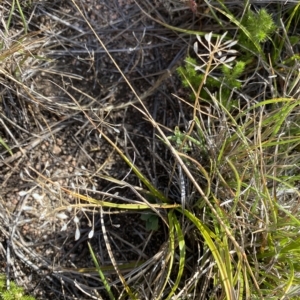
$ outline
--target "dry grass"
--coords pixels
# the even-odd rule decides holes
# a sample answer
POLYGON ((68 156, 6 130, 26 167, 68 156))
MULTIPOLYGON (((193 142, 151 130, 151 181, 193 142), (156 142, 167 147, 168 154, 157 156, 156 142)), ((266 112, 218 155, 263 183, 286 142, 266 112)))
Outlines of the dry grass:
MULTIPOLYGON (((98 8, 103 14, 99 15, 85 3, 73 0, 59 4, 21 2, 18 9, 6 1, 1 8, 10 19, 4 19, 3 39, 1 55, 1 140, 6 149, 1 152, 1 198, 0 205, 1 253, 13 277, 20 278, 17 268, 27 266, 33 276, 32 284, 27 278, 20 282, 40 298, 53 297, 68 299, 254 299, 299 299, 298 235, 299 227, 298 189, 299 133, 299 91, 297 27, 300 6, 290 1, 287 7, 280 2, 267 6, 272 14, 281 18, 270 40, 258 40, 243 19, 249 7, 228 3, 204 1, 196 15, 186 3, 172 6, 168 15, 150 1, 139 3, 118 1, 118 5, 109 3, 98 8), (196 71, 194 75, 181 69, 181 78, 185 79, 186 89, 180 91, 162 110, 161 99, 171 97, 160 88, 169 85, 167 78, 176 68, 177 61, 183 54, 181 48, 190 44, 189 54, 193 57, 184 68, 196 71), (225 66, 233 67, 241 60, 246 66, 235 78, 225 66), (135 26, 134 34, 122 22, 129 18, 135 26), (174 60, 159 50, 174 49, 174 60), (174 122, 164 122, 170 113, 174 122), (159 54, 159 58, 147 59, 152 54, 159 54), (146 101, 157 92, 156 100, 146 101), (139 137, 138 123, 144 128, 139 137), (120 46, 119 35, 126 41, 120 46), (200 21, 202 25, 201 31, 196 29, 200 21), (140 30, 141 23, 148 30, 140 30)), ((254 9, 264 6, 262 1, 254 9)))

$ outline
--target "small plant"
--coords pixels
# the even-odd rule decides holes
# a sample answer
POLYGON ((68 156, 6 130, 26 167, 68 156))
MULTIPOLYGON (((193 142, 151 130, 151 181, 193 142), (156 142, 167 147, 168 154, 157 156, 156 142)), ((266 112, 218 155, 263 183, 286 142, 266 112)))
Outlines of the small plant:
POLYGON ((191 57, 187 57, 185 65, 178 68, 177 71, 179 74, 185 87, 189 87, 192 91, 190 95, 191 100, 193 101, 199 97, 205 100, 210 99, 209 93, 214 92, 218 92, 220 96, 219 97, 224 105, 229 108, 233 105, 235 105, 235 101, 228 101, 231 95, 233 89, 239 89, 243 83, 238 79, 242 76, 247 63, 241 60, 237 61, 235 54, 238 52, 234 49, 230 49, 238 42, 231 40, 225 41, 226 33, 219 37, 214 41, 211 33, 205 35, 206 42, 201 40, 200 36, 197 36, 198 41, 194 45, 194 50, 197 56, 202 62, 204 64, 198 67, 197 60, 191 57), (207 50, 207 53, 202 53, 203 50, 198 49, 198 42, 207 50), (205 89, 201 88, 205 85, 205 89))
MULTIPOLYGON (((221 97, 225 103, 230 95, 231 91, 233 88, 239 89, 241 86, 241 82, 239 79, 243 73, 246 65, 246 63, 242 61, 238 61, 231 67, 225 64, 221 66, 220 73, 215 76, 210 76, 206 78, 206 86, 210 91, 217 90, 222 86, 221 97)), ((185 61, 185 65, 178 68, 177 71, 182 80, 184 87, 191 88, 193 91, 190 96, 191 100, 194 101, 195 99, 195 95, 200 83, 205 79, 205 75, 197 72, 196 63, 196 59, 191 57, 187 57, 185 61)), ((208 99, 208 95, 205 90, 201 90, 200 97, 204 99, 208 99)))
POLYGON ((0 300, 34 300, 36 299, 32 296, 26 295, 23 288, 22 287, 18 287, 14 282, 10 282, 10 286, 9 290, 7 289, 6 284, 6 277, 4 274, 0 274, 0 300))
POLYGON ((155 231, 158 230, 159 226, 159 219, 157 215, 150 212, 148 212, 141 215, 141 220, 145 221, 145 224, 146 230, 151 231, 151 230, 155 231))
POLYGON ((241 87, 241 81, 238 80, 244 71, 245 69, 246 63, 242 61, 237 61, 233 67, 231 68, 223 64, 221 69, 224 76, 224 80, 230 89, 239 88, 241 87))
MULTIPOLYGON (((226 39, 227 32, 220 37, 218 37, 214 43, 211 33, 205 35, 205 41, 202 40, 200 36, 197 36, 197 41, 194 45, 194 50, 197 56, 201 61, 202 65, 199 66, 197 60, 189 56, 185 59, 185 65, 178 68, 177 70, 185 87, 190 87, 193 91, 191 98, 195 99, 199 87, 202 82, 205 83, 207 88, 211 91, 218 89, 222 86, 220 98, 226 102, 232 89, 238 89, 242 86, 239 80, 245 70, 245 67, 251 62, 246 55, 235 61, 237 52, 244 53, 245 51, 250 55, 251 51, 258 54, 262 52, 260 44, 266 42, 277 28, 271 16, 264 8, 255 13, 249 9, 245 12, 245 16, 240 24, 240 28, 237 36, 239 42, 226 39), (231 49, 235 44, 239 49, 239 51, 231 49), (198 42, 203 46, 199 50, 198 42)), ((201 89, 200 97, 206 99, 207 93, 201 89)))
MULTIPOLYGON (((249 9, 246 13, 244 18, 242 24, 248 31, 255 42, 260 43, 266 42, 275 31, 276 30, 276 26, 273 20, 271 15, 264 9, 260 10, 256 13, 249 9)), ((241 44, 249 46, 248 42, 249 40, 245 34, 241 34, 239 40, 241 44)))
MULTIPOLYGON (((181 78, 183 86, 187 88, 191 88, 194 92, 195 93, 191 93, 190 97, 193 102, 195 99, 195 94, 198 88, 200 83, 204 80, 204 74, 199 73, 196 69, 195 67, 197 63, 196 59, 193 58, 189 56, 185 59, 185 64, 184 66, 180 66, 177 70, 178 73, 181 78)), ((220 82, 215 79, 211 77, 208 77, 206 81, 206 85, 210 88, 217 88, 220 86, 220 82)), ((205 99, 205 92, 202 92, 201 96, 205 99)))

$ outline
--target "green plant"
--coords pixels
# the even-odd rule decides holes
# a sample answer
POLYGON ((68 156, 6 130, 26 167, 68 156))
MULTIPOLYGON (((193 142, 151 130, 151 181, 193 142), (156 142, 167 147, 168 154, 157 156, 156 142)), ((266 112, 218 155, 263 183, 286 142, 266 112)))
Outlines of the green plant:
MULTIPOLYGON (((181 66, 176 69, 178 73, 181 78, 183 86, 187 88, 191 88, 194 92, 193 94, 193 91, 190 95, 191 100, 194 101, 195 99, 195 92, 198 88, 200 83, 204 80, 205 75, 198 72, 195 67, 197 63, 196 59, 189 56, 185 59, 185 63, 184 66, 181 66)), ((206 83, 206 84, 210 89, 219 88, 220 86, 220 81, 214 78, 210 77, 208 77, 206 83)), ((207 92, 206 94, 205 91, 202 91, 201 97, 204 98, 207 96, 207 92)))
MULTIPOLYGON (((199 86, 203 81, 206 85, 207 89, 211 91, 220 90, 220 99, 222 99, 223 103, 227 103, 229 97, 232 89, 239 89, 241 86, 239 79, 243 74, 247 65, 251 62, 253 62, 253 58, 249 59, 255 51, 258 56, 262 51, 260 44, 266 42, 271 36, 277 28, 270 14, 265 9, 261 9, 256 13, 248 8, 246 11, 241 23, 240 23, 231 16, 224 12, 230 19, 239 25, 237 36, 238 43, 228 40, 224 42, 226 33, 219 37, 214 42, 211 34, 205 34, 206 44, 198 35, 197 38, 201 45, 208 50, 209 56, 199 51, 197 41, 194 45, 194 49, 198 57, 204 65, 199 65, 196 59, 189 56, 185 59, 185 65, 178 68, 177 70, 182 80, 183 86, 192 88, 191 99, 195 100, 199 86), (235 54, 239 52, 248 54, 242 56, 239 60, 235 60, 235 54), (231 49, 234 44, 239 51, 231 49), (213 60, 210 62, 210 57, 213 60)), ((208 95, 206 90, 201 89, 200 94, 200 98, 207 99, 208 95)))
MULTIPOLYGON (((15 9, 15 5, 17 5, 18 10, 23 24, 24 32, 26 35, 28 31, 28 27, 27 22, 24 15, 22 7, 19 0, 12 0, 10 14, 6 25, 8 29, 10 26, 11 21, 12 17, 13 14, 15 9)), ((31 2, 30 0, 29 3, 31 2)))
POLYGON ((159 219, 157 215, 150 212, 146 212, 141 215, 141 220, 145 221, 145 224, 146 230, 154 230, 154 231, 158 230, 159 226, 159 219))
POLYGON ((4 274, 0 274, 0 299, 3 300, 32 300, 36 299, 32 296, 26 295, 23 288, 19 287, 13 282, 11 280, 9 290, 7 289, 6 284, 6 277, 4 274))
MULTIPOLYGON (((249 8, 246 12, 244 17, 241 23, 244 26, 251 36, 251 40, 257 43, 263 43, 270 39, 273 34, 277 28, 271 15, 267 11, 265 8, 261 9, 257 12, 253 11, 249 8)), ((251 47, 249 43, 249 39, 247 36, 245 30, 240 32, 239 42, 248 49, 252 49, 254 50, 252 46, 251 47)))
POLYGON ((98 273, 108 294, 110 299, 113 300, 115 299, 114 295, 113 295, 110 287, 107 281, 105 276, 102 271, 97 259, 91 246, 89 242, 88 243, 89 250, 98 273))
POLYGON ((238 89, 240 88, 242 84, 241 81, 238 80, 241 76, 243 73, 245 69, 246 63, 242 61, 238 61, 231 67, 226 66, 228 65, 222 65, 221 69, 224 76, 224 82, 231 90, 236 88, 238 89))
MULTIPOLYGON (((271 38, 277 28, 270 14, 265 9, 255 13, 247 9, 242 21, 235 19, 228 9, 221 10, 229 20, 238 26, 237 35, 239 43, 234 47, 243 55, 234 63, 228 64, 219 60, 220 54, 214 46, 208 46, 201 42, 205 49, 194 49, 200 60, 187 58, 185 66, 178 69, 184 86, 191 88, 194 102, 194 122, 198 126, 185 134, 205 144, 211 164, 201 165, 207 161, 194 161, 193 156, 203 150, 199 143, 193 143, 189 155, 176 146, 178 154, 186 167, 185 172, 200 195, 196 205, 189 205, 187 210, 178 209, 197 227, 199 235, 205 240, 204 248, 209 249, 217 266, 212 272, 216 275, 214 283, 221 282, 223 291, 221 298, 233 299, 239 295, 240 299, 291 299, 299 290, 299 252, 296 233, 300 227, 300 216, 296 199, 299 193, 295 185, 297 172, 294 164, 299 158, 299 128, 296 124, 299 111, 298 93, 295 89, 300 79, 289 65, 281 65, 293 79, 285 81, 285 91, 280 90, 275 79, 269 86, 279 98, 266 98, 267 92, 257 93, 257 86, 267 65, 271 69, 263 54, 264 43, 269 40, 277 48, 276 38, 271 38), (244 243, 249 232, 257 245, 244 243), (198 165, 198 171, 188 166, 187 159, 198 165), (240 96, 238 102, 234 97, 237 89, 240 96), (255 63, 259 65, 255 68, 245 68, 255 63), (256 224, 261 224, 261 229, 254 230, 256 224), (291 205, 288 209, 284 208, 287 202, 291 205), (239 78, 247 78, 243 83, 239 78), (238 220, 243 214, 242 223, 238 220), (288 195, 294 200, 288 201, 288 195), (250 89, 252 83, 255 90, 250 89), (262 220, 260 213, 264 211, 262 220), (229 101, 233 105, 226 105, 229 101), (201 57, 206 57, 206 62, 201 57)), ((298 67, 299 62, 297 54, 289 56, 298 67)), ((206 42, 216 44, 209 36, 205 35, 206 42)))
MULTIPOLYGON (((232 89, 236 88, 238 90, 241 86, 241 81, 238 80, 242 75, 245 69, 246 63, 242 61, 238 61, 233 63, 231 67, 225 64, 220 66, 220 74, 216 73, 215 76, 208 76, 206 79, 206 86, 209 91, 219 90, 221 94, 220 98, 223 99, 223 103, 226 103, 230 95, 232 89), (222 86, 222 89, 219 88, 222 86)), ((197 67, 196 59, 189 56, 185 60, 185 65, 177 68, 177 71, 181 78, 184 87, 191 88, 193 92, 190 95, 191 100, 194 101, 196 97, 196 92, 201 82, 205 79, 205 75, 198 72, 197 67)), ((201 99, 208 99, 208 93, 203 89, 200 94, 201 99)))

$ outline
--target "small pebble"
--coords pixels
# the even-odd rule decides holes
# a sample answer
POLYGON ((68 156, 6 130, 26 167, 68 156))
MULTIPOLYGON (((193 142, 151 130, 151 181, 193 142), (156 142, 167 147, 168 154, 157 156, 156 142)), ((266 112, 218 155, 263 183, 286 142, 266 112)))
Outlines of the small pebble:
POLYGON ((61 149, 58 145, 54 144, 56 145, 53 146, 52 153, 58 155, 56 154, 60 154, 62 150, 61 149))

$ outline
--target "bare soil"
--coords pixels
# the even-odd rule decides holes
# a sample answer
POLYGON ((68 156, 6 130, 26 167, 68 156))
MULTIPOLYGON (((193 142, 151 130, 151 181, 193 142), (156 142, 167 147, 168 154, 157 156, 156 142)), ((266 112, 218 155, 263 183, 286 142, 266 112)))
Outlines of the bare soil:
MULTIPOLYGON (((34 92, 32 98, 26 89, 12 82, 11 88, 3 88, 0 111, 1 115, 0 135, 13 151, 12 157, 0 147, 0 242, 1 272, 10 272, 11 278, 26 287, 27 291, 41 299, 89 299, 97 296, 93 290, 98 287, 98 292, 105 299, 98 274, 87 269, 94 267, 87 244, 88 239, 102 265, 111 265, 110 259, 100 220, 100 210, 73 208, 83 201, 61 189, 64 188, 95 199, 110 201, 113 194, 115 202, 126 199, 139 200, 130 187, 121 187, 107 178, 114 178, 135 186, 142 186, 128 166, 105 140, 91 122, 118 145, 153 183, 163 191, 167 188, 169 175, 155 157, 168 161, 170 157, 156 137, 152 126, 146 121, 132 92, 71 0, 36 2, 24 10, 29 20, 29 34, 34 32, 48 42, 39 49, 39 55, 50 59, 27 67, 28 74, 23 73, 22 82, 34 92), (94 231, 93 238, 89 239, 90 230, 94 231)), ((181 95, 180 85, 175 70, 188 51, 189 40, 187 36, 173 32, 146 16, 133 0, 77 0, 76 2, 138 94, 142 96, 144 103, 154 118, 166 128, 166 133, 170 134, 176 125, 181 125, 188 120, 189 112, 183 111, 173 94, 181 95)), ((143 262, 159 253, 166 239, 164 225, 160 224, 158 231, 147 231, 143 222, 138 214, 111 209, 103 212, 105 226, 113 254, 118 263, 143 262)), ((187 4, 183 2, 174 7, 167 6, 158 1, 141 1, 142 8, 153 17, 172 25, 186 24, 185 28, 196 26, 195 16, 187 4)), ((109 281, 116 282, 113 292, 118 296, 123 292, 113 269, 106 269, 109 281)), ((12 28, 21 28, 18 12, 14 12, 12 28)), ((8 13, 8 8, 3 7, 3 11, 8 13)))

